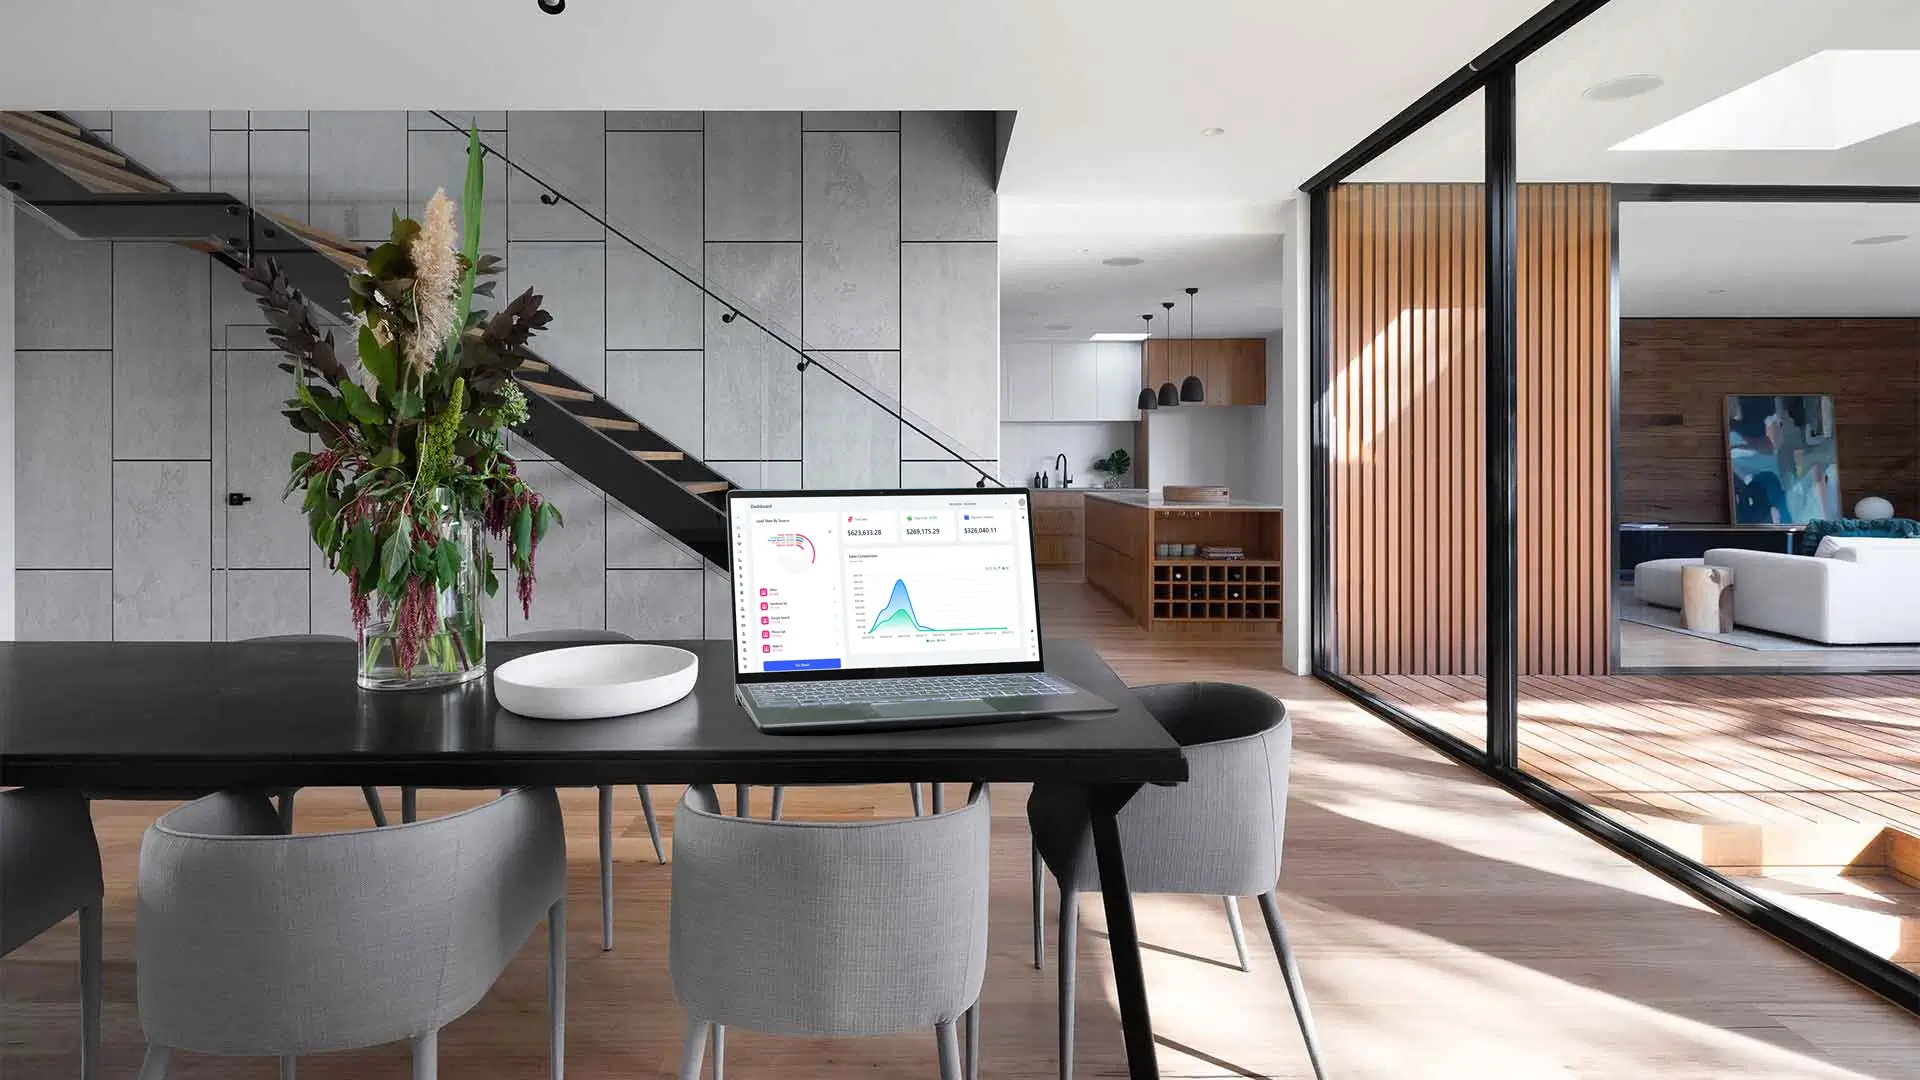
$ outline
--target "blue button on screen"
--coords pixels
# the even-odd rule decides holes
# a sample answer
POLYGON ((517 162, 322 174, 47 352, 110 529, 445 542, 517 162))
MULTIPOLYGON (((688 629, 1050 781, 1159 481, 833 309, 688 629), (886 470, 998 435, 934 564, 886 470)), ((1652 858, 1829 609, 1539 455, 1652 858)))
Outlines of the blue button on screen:
POLYGON ((763 670, 768 672, 837 669, 841 667, 841 660, 837 658, 826 658, 822 659, 809 659, 770 661, 765 662, 763 670))

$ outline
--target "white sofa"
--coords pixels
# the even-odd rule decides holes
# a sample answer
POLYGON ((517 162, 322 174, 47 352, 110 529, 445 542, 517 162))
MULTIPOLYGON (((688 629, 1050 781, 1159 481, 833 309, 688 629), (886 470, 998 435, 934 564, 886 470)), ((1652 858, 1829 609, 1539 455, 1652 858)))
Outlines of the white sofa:
POLYGON ((1920 539, 1828 538, 1815 556, 1725 548, 1707 550, 1703 561, 1708 565, 1730 567, 1734 572, 1734 621, 1739 626, 1831 644, 1920 644, 1920 539))

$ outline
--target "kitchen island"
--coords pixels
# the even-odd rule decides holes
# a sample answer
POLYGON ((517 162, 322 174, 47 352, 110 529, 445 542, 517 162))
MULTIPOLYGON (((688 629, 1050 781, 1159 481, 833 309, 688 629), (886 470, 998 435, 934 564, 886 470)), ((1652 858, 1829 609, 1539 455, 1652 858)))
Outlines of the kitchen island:
POLYGON ((1241 638, 1278 637, 1281 633, 1283 508, 1274 504, 1237 498, 1215 503, 1170 502, 1152 490, 1093 490, 1086 493, 1084 545, 1087 583, 1118 604, 1138 625, 1157 633, 1241 638), (1240 559, 1204 558, 1197 551, 1208 546, 1241 549, 1240 559), (1158 555, 1159 545, 1181 545, 1171 555, 1158 555), (1180 554, 1186 544, 1194 546, 1195 554, 1180 554))

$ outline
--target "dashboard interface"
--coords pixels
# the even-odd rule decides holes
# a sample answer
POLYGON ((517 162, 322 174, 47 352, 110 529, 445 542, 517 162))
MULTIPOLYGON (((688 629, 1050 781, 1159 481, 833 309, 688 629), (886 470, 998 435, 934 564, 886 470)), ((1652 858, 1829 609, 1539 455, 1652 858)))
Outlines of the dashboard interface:
POLYGON ((732 551, 736 664, 740 674, 1039 662, 1040 648, 1027 493, 970 490, 935 494, 852 493, 821 496, 746 493, 729 500, 732 551))

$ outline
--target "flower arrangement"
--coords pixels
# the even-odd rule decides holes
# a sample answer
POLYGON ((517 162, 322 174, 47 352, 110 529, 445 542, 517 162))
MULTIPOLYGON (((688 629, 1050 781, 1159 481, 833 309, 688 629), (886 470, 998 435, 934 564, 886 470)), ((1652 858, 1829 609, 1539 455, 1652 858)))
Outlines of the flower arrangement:
POLYGON ((492 596, 500 586, 491 551, 472 534, 475 521, 506 547, 523 611, 533 602, 535 549, 560 514, 519 477, 514 459, 503 451, 503 432, 527 419, 526 399, 510 377, 532 355, 527 342, 552 319, 531 288, 491 315, 473 310, 474 297, 490 298, 501 261, 478 253, 483 185, 482 151, 476 130, 469 138, 463 230, 458 227, 459 208, 439 190, 418 221, 395 214, 389 238, 348 275, 351 312, 357 332, 357 363, 350 368, 330 333, 321 334, 306 300, 271 259, 242 272, 243 282, 271 323, 268 334, 287 358, 294 389, 283 413, 294 428, 318 439, 317 451, 293 454, 285 496, 301 491, 312 538, 333 568, 347 576, 352 617, 362 646, 361 682, 368 683, 370 622, 404 681, 423 660, 469 677, 485 669, 476 584, 492 596))

